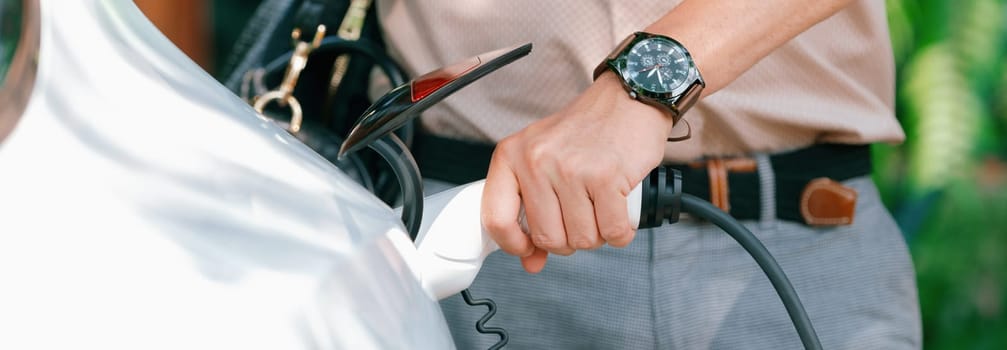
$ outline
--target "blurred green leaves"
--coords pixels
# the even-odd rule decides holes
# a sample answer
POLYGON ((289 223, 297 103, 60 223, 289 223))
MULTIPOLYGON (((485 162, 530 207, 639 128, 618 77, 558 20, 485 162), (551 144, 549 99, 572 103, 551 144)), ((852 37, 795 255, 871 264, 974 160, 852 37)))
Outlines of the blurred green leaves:
MULTIPOLYGON (((913 243, 914 262, 917 270, 924 327, 925 347, 931 349, 1007 349, 1007 321, 1005 317, 1007 298, 1004 281, 1007 281, 1007 256, 1004 252, 1007 242, 1004 230, 1007 226, 1007 193, 1003 189, 1003 174, 997 182, 984 184, 982 180, 972 179, 951 183, 925 228, 913 243)), ((999 165, 999 172, 1007 172, 999 165)))
POLYGON ((0 87, 6 79, 7 72, 13 59, 15 49, 17 48, 21 31, 22 3, 17 0, 0 0, 0 87))
POLYGON ((1007 48, 1007 0, 888 0, 890 29, 898 71, 897 114, 907 134, 907 142, 901 146, 879 145, 874 150, 876 169, 875 176, 886 202, 895 212, 909 239, 916 264, 924 326, 925 347, 936 349, 1007 349, 1007 323, 1004 316, 1007 299, 1007 218, 1007 150, 1002 140, 1007 134, 1007 66, 1004 53, 1007 48))
POLYGON ((909 191, 914 196, 940 190, 953 180, 962 178, 968 174, 980 129, 982 128, 982 106, 977 96, 972 93, 966 78, 956 67, 955 55, 950 45, 938 42, 917 52, 904 70, 900 95, 906 106, 902 121, 908 136, 908 168, 907 176, 909 191))

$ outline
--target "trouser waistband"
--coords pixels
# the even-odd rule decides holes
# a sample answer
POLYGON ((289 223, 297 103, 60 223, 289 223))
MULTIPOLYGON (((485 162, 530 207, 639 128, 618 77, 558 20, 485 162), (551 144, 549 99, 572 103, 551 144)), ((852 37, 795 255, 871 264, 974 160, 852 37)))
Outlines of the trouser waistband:
MULTIPOLYGON (((714 157, 686 164, 669 164, 683 173, 683 192, 711 201, 739 220, 754 220, 761 218, 766 209, 775 209, 775 216, 779 219, 815 225, 843 225, 852 222, 857 193, 843 187, 839 182, 870 174, 872 168, 869 145, 818 144, 792 151, 769 155, 768 162, 771 168, 760 171, 758 164, 753 158, 740 157, 724 158, 714 157), (771 183, 775 189, 775 203, 763 203, 761 180, 767 176, 773 177, 771 183), (776 208, 763 208, 771 204, 776 208)), ((462 184, 485 178, 494 147, 488 144, 451 139, 418 132, 412 150, 422 174, 426 177, 457 184, 462 184)))

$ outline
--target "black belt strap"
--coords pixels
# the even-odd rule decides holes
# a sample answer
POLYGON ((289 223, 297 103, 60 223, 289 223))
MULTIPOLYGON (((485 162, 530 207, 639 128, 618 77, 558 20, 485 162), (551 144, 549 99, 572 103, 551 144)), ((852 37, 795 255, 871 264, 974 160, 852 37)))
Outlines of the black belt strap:
MULTIPOLYGON (((872 168, 869 145, 820 144, 793 151, 771 155, 770 160, 775 174, 777 218, 790 221, 804 222, 799 206, 802 193, 809 182, 815 178, 827 177, 839 182, 870 174, 872 168)), ((413 147, 413 153, 423 176, 456 184, 467 183, 485 178, 493 151, 493 145, 478 142, 455 140, 418 132, 413 147)), ((755 220, 761 217, 760 178, 758 172, 730 172, 728 176, 730 215, 742 220, 755 220)), ((705 167, 693 167, 682 164, 670 164, 672 168, 683 171, 683 191, 704 199, 710 199, 709 176, 705 167)))
MULTIPOLYGON (((770 159, 775 177, 777 218, 790 221, 806 222, 800 212, 800 201, 804 190, 808 183, 815 179, 825 177, 839 182, 870 174, 872 169, 869 145, 818 144, 794 151, 771 155, 770 159)), ((761 189, 760 175, 756 172, 728 172, 730 213, 733 217, 743 220, 755 220, 761 218, 761 189)), ((704 199, 710 199, 710 189, 709 176, 705 167, 691 167, 687 165, 674 164, 670 167, 680 170, 683 175, 683 191, 704 199)))

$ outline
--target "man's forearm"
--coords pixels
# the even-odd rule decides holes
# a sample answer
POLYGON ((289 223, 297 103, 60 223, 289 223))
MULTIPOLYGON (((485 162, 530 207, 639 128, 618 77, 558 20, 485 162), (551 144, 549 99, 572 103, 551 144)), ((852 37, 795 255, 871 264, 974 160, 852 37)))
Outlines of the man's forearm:
POLYGON ((644 31, 670 36, 681 42, 691 52, 707 85, 703 94, 708 95, 723 88, 774 50, 817 23, 831 16, 850 4, 853 0, 774 0, 752 1, 724 0, 686 0, 644 31))

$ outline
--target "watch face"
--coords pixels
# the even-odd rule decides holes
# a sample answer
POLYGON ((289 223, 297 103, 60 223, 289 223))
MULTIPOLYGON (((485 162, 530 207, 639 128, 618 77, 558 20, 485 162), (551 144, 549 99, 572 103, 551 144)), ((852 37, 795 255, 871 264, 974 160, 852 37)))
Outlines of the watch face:
POLYGON ((689 80, 692 63, 682 46, 675 42, 661 37, 653 37, 639 41, 633 46, 625 57, 626 61, 623 73, 624 79, 634 86, 654 94, 666 94, 675 92, 689 80))

